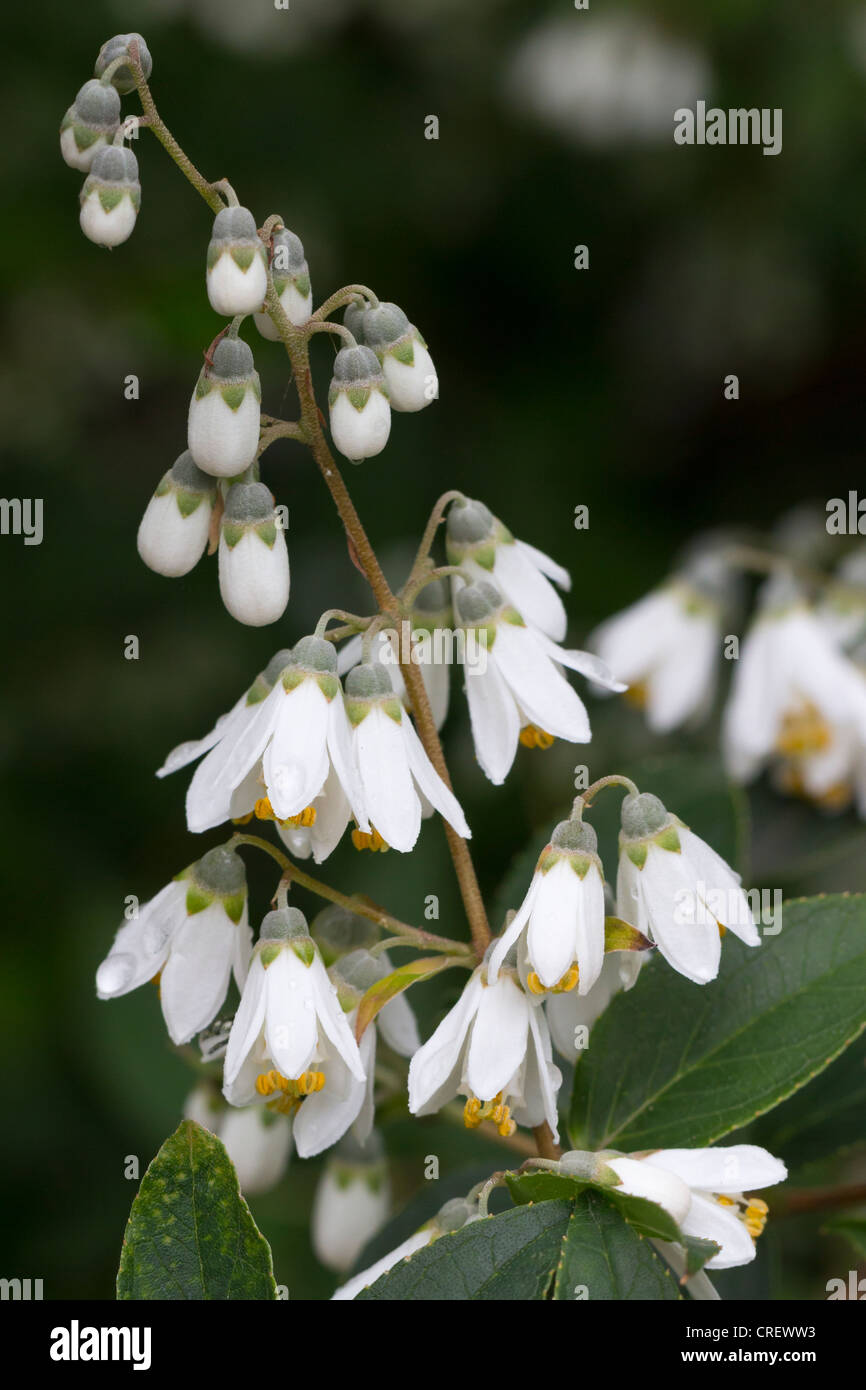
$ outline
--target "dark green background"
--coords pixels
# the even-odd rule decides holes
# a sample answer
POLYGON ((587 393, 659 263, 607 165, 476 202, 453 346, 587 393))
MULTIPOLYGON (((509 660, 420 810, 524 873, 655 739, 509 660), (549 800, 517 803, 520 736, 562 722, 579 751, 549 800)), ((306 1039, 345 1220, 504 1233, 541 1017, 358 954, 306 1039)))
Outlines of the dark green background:
MULTIPOLYGON (((268 454, 264 475, 291 513, 292 604, 278 632, 241 629, 220 606, 213 560, 173 583, 147 572, 134 551, 138 519, 157 480, 185 445, 185 414, 204 348, 220 326, 204 295, 204 255, 212 215, 145 131, 138 143, 143 209, 131 241, 110 254, 86 242, 77 226, 79 176, 59 160, 57 127, 105 37, 140 27, 154 52, 153 92, 164 119, 208 177, 229 177, 260 223, 275 211, 304 239, 317 301, 345 282, 364 281, 403 306, 430 342, 441 377, 441 402, 418 417, 396 417, 388 451, 348 473, 355 500, 390 575, 397 582, 436 494, 459 486, 572 569, 572 640, 664 576, 677 549, 699 529, 742 522, 761 529, 798 502, 844 494, 861 480, 866 277, 866 73, 854 58, 853 4, 710 0, 620 6, 702 46, 713 70, 712 102, 784 108, 784 151, 773 159, 754 148, 678 149, 671 139, 593 151, 535 121, 507 93, 505 74, 517 45, 549 14, 592 25, 607 6, 452 0, 344 3, 341 17, 283 51, 276 34, 308 16, 322 0, 292 0, 288 14, 264 0, 11 8, 4 16, 2 285, 4 497, 43 497, 46 535, 40 547, 0 537, 5 626, 2 721, 5 954, 1 990, 5 1194, 2 1275, 45 1279, 45 1296, 110 1297, 132 1184, 122 1177, 126 1154, 147 1162, 176 1123, 190 1075, 168 1045, 153 991, 97 1004, 92 979, 130 892, 146 898, 218 838, 188 836, 183 817, 184 774, 160 783, 152 773, 174 743, 205 731, 278 647, 308 631, 325 606, 364 607, 364 586, 347 558, 329 498, 307 455, 284 442, 268 454), (256 48, 226 40, 225 10, 243 39, 254 20, 264 39, 256 48), (727 372, 740 374, 741 401, 722 400, 727 372), (589 244, 590 271, 574 271, 575 244, 589 244), (126 374, 140 376, 141 400, 123 400, 126 374), (439 142, 424 140, 424 118, 440 116, 439 142), (589 505, 590 530, 574 530, 573 511, 589 505), (140 638, 140 660, 123 659, 128 634, 140 638)), ((485 890, 492 894, 513 855, 567 798, 580 749, 520 754, 506 791, 491 789, 475 766, 458 692, 445 736, 485 890)), ((862 837, 851 817, 832 825, 759 792, 751 850, 753 881, 793 890, 866 887, 862 837), (828 862, 807 864, 802 846, 817 832, 828 842, 828 862)), ((366 890, 412 921, 420 921, 426 894, 440 894, 442 931, 464 933, 440 828, 428 825, 413 856, 360 857, 344 845, 327 865, 336 886, 366 890)), ((817 1222, 795 1221, 765 1237, 757 1266, 737 1277, 744 1296, 823 1296, 825 1278, 848 1269, 846 1249, 814 1241, 817 1222)), ((318 1163, 297 1163, 278 1192, 252 1204, 293 1298, 328 1294, 334 1281, 313 1261, 304 1228, 318 1163)), ((400 1197, 419 1186, 423 1154, 438 1153, 444 1174, 499 1152, 443 1124, 399 1122, 388 1130, 400 1197)), ((638 717, 611 704, 592 707, 596 736, 587 756, 596 776, 652 748, 638 717)), ((269 411, 292 415, 280 348, 249 332, 269 411)), ((416 990, 426 1030, 458 989, 456 976, 416 990)), ((315 343, 319 399, 327 389, 330 344, 315 343)), ((255 904, 262 913, 272 885, 256 868, 255 904)))

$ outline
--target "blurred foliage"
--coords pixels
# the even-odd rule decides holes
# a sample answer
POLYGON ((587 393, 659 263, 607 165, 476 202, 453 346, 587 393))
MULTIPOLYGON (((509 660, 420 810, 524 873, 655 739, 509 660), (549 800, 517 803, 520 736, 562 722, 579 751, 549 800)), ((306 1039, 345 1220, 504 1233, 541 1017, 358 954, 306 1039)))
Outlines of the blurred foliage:
MULTIPOLYGON (((91 979, 130 892, 146 898, 203 848, 184 828, 182 777, 157 783, 152 773, 169 747, 208 728, 279 645, 301 635, 327 605, 364 607, 364 589, 345 552, 330 502, 305 454, 283 442, 268 457, 264 475, 290 509, 294 597, 280 634, 238 628, 220 607, 213 560, 174 585, 146 571, 135 554, 135 528, 154 484, 184 446, 186 408, 203 350, 218 327, 203 290, 209 212, 145 132, 138 143, 144 206, 131 242, 109 255, 84 240, 77 227, 78 176, 59 160, 57 127, 106 36, 138 27, 154 52, 153 92, 162 114, 202 170, 231 180, 260 219, 277 210, 306 243, 316 298, 357 279, 402 304, 433 346, 443 399, 422 417, 396 418, 389 450, 348 479, 390 575, 398 580, 435 495, 459 485, 572 569, 572 639, 662 578, 678 548, 701 528, 736 522, 759 528, 815 491, 843 495, 858 476, 863 434, 866 6, 834 0, 817 9, 769 0, 643 0, 617 9, 700 53, 714 102, 784 108, 784 153, 765 159, 758 148, 678 149, 670 137, 587 144, 578 132, 543 122, 514 81, 516 54, 543 24, 598 25, 608 5, 482 0, 295 0, 282 12, 269 0, 96 0, 86 6, 13 7, 4 15, 3 156, 8 211, 0 223, 4 367, 1 389, 4 496, 45 498, 45 539, 37 548, 5 535, 0 545, 6 633, 0 738, 7 945, 0 997, 3 1026, 4 1274, 44 1278, 46 1296, 110 1297, 133 1186, 122 1177, 126 1154, 147 1163, 176 1124, 192 1078, 168 1045, 153 992, 98 1006, 91 979), (740 374, 740 402, 723 401, 722 377, 740 374), (590 246, 590 271, 572 268, 577 243, 590 246), (141 379, 140 401, 123 399, 128 372, 141 379), (423 139, 427 114, 440 116, 440 140, 423 139), (572 527, 578 503, 590 506, 590 530, 572 527), (126 635, 140 637, 140 659, 124 660, 126 635)), ((637 715, 612 702, 594 704, 592 748, 521 754, 506 792, 492 789, 476 768, 457 691, 445 738, 486 893, 492 894, 516 851, 560 809, 582 756, 595 775, 685 742, 649 739, 637 715)), ((794 892, 866 887, 863 833, 850 816, 830 823, 761 789, 752 815, 751 880, 794 892), (817 834, 833 852, 808 856, 817 834)), ((343 845, 327 866, 336 886, 365 891, 417 922, 427 893, 440 895, 442 931, 464 932, 440 827, 429 824, 414 855, 361 858, 343 845)), ((818 1217, 772 1223, 755 1265, 718 1281, 742 1297, 823 1297, 825 1279, 847 1270, 848 1249, 818 1235, 818 1217)), ((334 1279, 314 1263, 305 1226, 320 1163, 295 1163, 280 1189, 251 1203, 293 1297, 328 1295, 334 1279)), ((437 1153, 443 1178, 502 1152, 442 1120, 388 1125, 397 1205, 420 1187, 424 1154, 437 1153)), ((279 349, 251 337, 269 411, 290 415, 293 401, 279 349)), ((453 974, 412 991, 425 1031, 453 1000, 461 982, 453 974)), ((317 342, 314 368, 323 394, 331 346, 317 342)), ((262 911, 273 885, 257 864, 253 892, 262 911)), ((851 1155, 814 1180, 854 1179, 851 1155)), ((684 746, 705 756, 716 739, 710 728, 684 746)))

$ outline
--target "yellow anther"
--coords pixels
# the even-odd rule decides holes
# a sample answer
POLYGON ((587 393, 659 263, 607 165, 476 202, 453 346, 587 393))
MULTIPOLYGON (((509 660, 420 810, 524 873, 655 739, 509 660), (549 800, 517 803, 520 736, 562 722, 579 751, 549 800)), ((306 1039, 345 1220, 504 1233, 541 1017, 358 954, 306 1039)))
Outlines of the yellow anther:
POLYGON ((779 753, 788 756, 802 756, 824 751, 831 743, 831 730, 816 707, 812 703, 807 703, 798 710, 785 715, 777 737, 776 748, 779 753))
POLYGON ((481 1121, 479 1114, 481 1107, 480 1101, 476 1097, 471 1097, 465 1102, 463 1114, 465 1127, 470 1128, 476 1128, 480 1125, 481 1121))
POLYGON ((550 748, 554 742, 554 736, 532 724, 527 724, 521 729, 519 737, 520 741, 523 746, 545 750, 550 748))
POLYGON ((726 1206, 735 1206, 736 1204, 735 1200, 729 1196, 716 1194, 716 1200, 719 1205, 726 1206))
POLYGON ((254 812, 250 812, 245 815, 232 818, 232 823, 237 826, 248 824, 253 818, 254 812))
POLYGON ((553 993, 567 993, 574 989, 579 983, 579 967, 575 964, 569 970, 557 983, 553 989, 553 993))
POLYGON ((748 1200, 746 1212, 747 1217, 758 1216, 766 1217, 769 1211, 769 1205, 762 1199, 753 1197, 748 1200))
POLYGON ((273 1071, 259 1074, 256 1079, 255 1088, 258 1093, 263 1096, 268 1096, 273 1094, 278 1087, 274 1079, 277 1074, 273 1071))
POLYGON ((324 1078, 321 1073, 313 1072, 305 1072, 293 1083, 297 1086, 299 1095, 306 1096, 320 1090, 324 1082, 324 1078))
POLYGON ((351 833, 352 842, 359 851, 367 849, 373 852, 386 852, 390 848, 375 827, 371 827, 371 833, 363 832, 356 828, 351 833))
POLYGON ((527 984, 530 992, 537 995, 541 995, 547 992, 538 975, 535 971, 530 971, 527 977, 527 984))
POLYGON ((264 797, 258 799, 255 803, 254 810, 254 814, 257 819, 266 820, 275 820, 276 818, 270 801, 268 797, 264 797))
MULTIPOLYGON (((507 1138, 514 1134, 517 1128, 515 1120, 509 1117, 505 1117, 497 1127, 500 1137, 507 1138)), ((506 1106, 506 1113, 508 1108, 506 1106)))
POLYGON ((279 824, 284 827, 297 828, 309 828, 315 824, 317 812, 313 806, 308 806, 301 812, 297 814, 279 821, 279 824))

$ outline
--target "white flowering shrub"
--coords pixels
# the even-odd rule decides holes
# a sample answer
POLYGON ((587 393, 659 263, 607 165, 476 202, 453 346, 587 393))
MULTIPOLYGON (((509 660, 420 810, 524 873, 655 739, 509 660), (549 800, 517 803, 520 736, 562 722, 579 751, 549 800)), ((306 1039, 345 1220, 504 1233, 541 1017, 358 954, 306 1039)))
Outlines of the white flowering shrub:
MULTIPOLYGON (((640 700, 652 731, 668 735, 707 713, 715 695, 729 578, 751 553, 721 539, 592 637, 589 652, 566 647, 568 572, 479 501, 454 489, 437 498, 403 588, 390 587, 345 484, 343 460, 387 468, 392 410, 417 414, 437 401, 440 385, 428 345, 405 311, 364 285, 346 284, 315 306, 307 250, 276 213, 257 218, 226 181, 208 182, 158 117, 148 82, 153 62, 140 34, 110 39, 61 125, 61 154, 82 174, 81 229, 97 246, 118 247, 135 232, 142 191, 120 98, 138 93, 141 119, 215 215, 210 242, 202 248, 203 287, 222 325, 190 380, 188 435, 149 500, 138 533, 139 556, 158 574, 177 579, 216 554, 220 598, 238 623, 279 629, 256 671, 238 671, 236 701, 206 734, 171 750, 158 776, 185 772, 188 830, 216 837, 120 927, 95 979, 105 1001, 157 980, 167 1033, 194 1069, 184 1118, 145 1174, 127 1228, 117 1290, 120 1298, 278 1298, 269 1248, 241 1197, 272 1188, 296 1159, 327 1156, 310 1226, 316 1255, 341 1278, 334 1299, 695 1299, 715 1297, 712 1272, 751 1262, 787 1163, 750 1127, 829 1065, 866 1024, 866 909, 858 898, 804 899, 769 915, 730 863, 736 850, 702 811, 690 829, 695 800, 615 771, 570 787, 561 818, 517 865, 493 911, 479 889, 459 787, 474 776, 505 785, 519 749, 591 741, 584 691, 640 700), (278 438, 311 452, 371 595, 368 613, 327 609, 311 632, 293 629, 285 508, 260 476, 262 456, 278 438), (440 1112, 499 1146, 502 1162, 465 1191, 444 1193, 438 1211, 371 1240, 390 1216, 388 1122, 407 1109, 415 1118, 440 1112), (388 899, 389 852, 410 855, 427 819, 442 820, 465 914, 443 935, 404 921, 330 878, 326 861, 343 838, 379 857, 382 899, 388 899), (455 665, 478 767, 463 767, 455 790, 438 735, 451 701, 455 665), (458 1001, 422 1041, 408 992, 444 970, 461 977, 458 1001), (256 357, 282 353, 298 406, 290 421, 264 413, 256 357), (326 413, 315 392, 309 352, 317 334, 337 340, 326 413), (249 902, 245 856, 266 855, 275 875, 271 905, 249 902), (296 906, 296 893, 323 906, 309 918, 296 906)), ((827 804, 853 798, 866 811, 866 677, 856 655, 866 627, 866 603, 844 575, 820 608, 781 551, 740 655, 722 725, 729 774, 743 782, 770 765, 783 785, 827 804)))

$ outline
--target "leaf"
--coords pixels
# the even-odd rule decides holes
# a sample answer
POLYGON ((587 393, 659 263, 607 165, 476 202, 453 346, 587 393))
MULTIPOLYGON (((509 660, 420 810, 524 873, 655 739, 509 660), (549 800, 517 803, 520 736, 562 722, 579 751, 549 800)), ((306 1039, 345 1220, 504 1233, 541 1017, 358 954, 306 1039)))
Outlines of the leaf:
POLYGON ((853 1214, 841 1215, 830 1220, 822 1228, 822 1233, 835 1235, 844 1237, 849 1242, 858 1261, 866 1261, 866 1214, 853 1214))
POLYGON ((866 1144, 864 1120, 866 1113, 866 1034, 862 1034, 821 1075, 767 1115, 758 1120, 749 1133, 749 1140, 784 1156, 790 1171, 866 1144))
POLYGON ((605 952, 628 950, 642 951, 653 948, 653 943, 633 926, 619 918, 614 916, 607 916, 604 923, 605 935, 605 952))
POLYGON ((465 1301, 538 1300, 546 1297, 560 1257, 561 1247, 571 1213, 571 1205, 564 1201, 546 1201, 477 1220, 452 1233, 446 1234, 395 1267, 358 1295, 357 1300, 461 1300, 465 1301))
POLYGON ((641 1237, 600 1194, 588 1190, 574 1205, 566 1231, 553 1289, 553 1298, 560 1301, 586 1298, 589 1302, 631 1300, 678 1301, 681 1297, 676 1279, 646 1238, 641 1237))
POLYGON ((165 1142, 147 1169, 132 1205, 123 1244, 117 1282, 118 1300, 275 1300, 276 1292, 270 1250, 240 1193, 237 1176, 224 1147, 214 1134, 192 1121, 185 1120, 165 1142))
POLYGON ((384 1006, 394 998, 420 979, 428 977, 449 966, 465 963, 464 958, 442 954, 434 956, 418 958, 403 965, 374 983, 361 998, 356 1019, 356 1037, 359 1041, 366 1028, 384 1006))
POLYGON ((633 991, 617 997, 593 1029, 592 1042, 576 1066, 570 1125, 571 1141, 577 1148, 634 1150, 668 1146, 699 1147, 711 1144, 775 1106, 819 1072, 866 1026, 866 897, 841 895, 796 901, 785 905, 782 932, 751 949, 727 934, 718 980, 700 988, 657 959, 645 969, 633 991))

